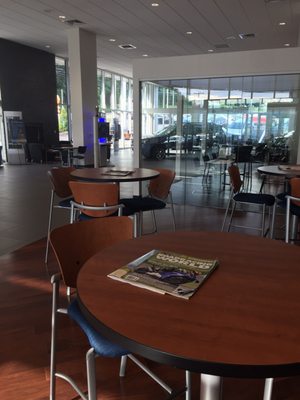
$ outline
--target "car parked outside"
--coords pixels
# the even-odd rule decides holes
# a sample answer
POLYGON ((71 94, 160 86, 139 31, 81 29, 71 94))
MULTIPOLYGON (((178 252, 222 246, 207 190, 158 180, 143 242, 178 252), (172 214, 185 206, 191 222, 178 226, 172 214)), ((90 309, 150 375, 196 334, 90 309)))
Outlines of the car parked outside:
POLYGON ((198 123, 185 123, 182 127, 182 135, 177 135, 176 124, 170 125, 157 133, 157 134, 143 138, 141 142, 142 144, 142 155, 146 158, 160 160, 164 159, 170 150, 175 150, 179 149, 184 151, 191 152, 195 146, 200 146, 200 135, 202 132, 202 124, 198 123))

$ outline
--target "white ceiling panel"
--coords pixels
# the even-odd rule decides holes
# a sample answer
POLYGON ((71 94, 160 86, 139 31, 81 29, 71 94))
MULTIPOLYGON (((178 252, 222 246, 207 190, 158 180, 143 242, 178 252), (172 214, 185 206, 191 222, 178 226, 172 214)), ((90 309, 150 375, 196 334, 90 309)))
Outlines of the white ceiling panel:
POLYGON ((131 74, 133 59, 142 57, 146 54, 151 57, 173 56, 206 53, 210 50, 222 52, 284 47, 288 43, 292 46, 298 46, 298 37, 300 14, 300 0, 279 0, 273 3, 266 0, 157 0, 159 7, 151 7, 152 0, 0 0, 0 29, 1 37, 45 50, 45 45, 51 45, 50 51, 57 55, 67 57, 67 29, 71 29, 69 24, 60 22, 59 15, 65 15, 67 20, 82 20, 81 28, 94 32, 97 36, 98 60, 99 67, 125 74, 131 74), (133 50, 120 50, 119 45, 129 43, 137 47, 133 50), (254 38, 241 40, 238 35, 242 33, 254 33, 254 38), (116 42, 109 42, 109 38, 115 38, 116 42), (278 22, 287 22, 281 27, 278 22), (189 30, 192 35, 186 35, 189 30))

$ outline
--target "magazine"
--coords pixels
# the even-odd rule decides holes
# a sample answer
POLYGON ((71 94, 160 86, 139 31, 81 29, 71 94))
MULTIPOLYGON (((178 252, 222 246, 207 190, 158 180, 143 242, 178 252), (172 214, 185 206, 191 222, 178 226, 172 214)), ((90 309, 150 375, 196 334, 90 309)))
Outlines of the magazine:
POLYGON ((131 170, 127 170, 113 169, 108 169, 105 173, 105 175, 109 175, 122 176, 126 176, 131 174, 135 171, 131 170))
POLYGON ((218 260, 206 259, 202 259, 189 256, 161 250, 153 250, 148 253, 135 260, 123 267, 109 274, 108 277, 114 279, 163 294, 168 294, 183 298, 188 299, 196 292, 198 288, 203 282, 212 272, 218 264, 218 260))

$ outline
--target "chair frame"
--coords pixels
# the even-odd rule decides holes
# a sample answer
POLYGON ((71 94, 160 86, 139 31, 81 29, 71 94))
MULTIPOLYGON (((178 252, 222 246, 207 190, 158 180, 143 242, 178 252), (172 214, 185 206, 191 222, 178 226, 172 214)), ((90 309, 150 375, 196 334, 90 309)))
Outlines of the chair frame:
MULTIPOLYGON (((52 303, 51 326, 51 342, 50 365, 50 400, 55 400, 56 384, 56 378, 62 379, 69 383, 78 395, 84 400, 97 400, 96 377, 95 359, 100 356, 96 354, 94 348, 90 347, 86 353, 87 390, 88 395, 86 396, 73 379, 65 373, 57 372, 56 365, 56 359, 57 329, 58 322, 57 319, 58 314, 68 315, 67 309, 59 307, 59 297, 60 283, 62 279, 61 274, 58 273, 53 275, 51 279, 52 289, 52 303)), ((190 372, 186 371, 186 387, 180 391, 175 393, 168 385, 155 374, 144 364, 132 354, 128 354, 121 357, 119 376, 124 378, 126 369, 127 357, 128 357, 156 382, 168 393, 173 397, 186 390, 186 400, 191 400, 191 383, 190 372)))
MULTIPOLYGON (((122 210, 125 206, 122 204, 107 206, 104 202, 103 206, 92 206, 86 205, 82 202, 83 203, 78 203, 72 200, 70 203, 71 204, 70 223, 73 223, 77 220, 76 216, 78 209, 81 213, 83 211, 81 210, 101 211, 118 211, 118 216, 122 216, 122 210)), ((104 218, 106 217, 97 217, 99 218, 104 218)))
MULTIPOLYGON (((148 193, 148 197, 151 198, 162 201, 166 204, 170 204, 170 207, 172 216, 173 230, 176 231, 176 225, 174 205, 173 200, 172 193, 170 189, 172 185, 175 178, 175 173, 172 171, 174 173, 172 182, 166 192, 166 196, 161 197, 155 196, 156 184, 156 179, 160 179, 160 175, 158 178, 152 180, 147 187, 148 193)), ((147 212, 142 210, 134 212, 134 218, 135 236, 141 236, 143 231, 143 212, 147 212)), ((158 232, 157 226, 157 222, 155 214, 156 209, 146 210, 151 211, 154 228, 153 233, 158 232)), ((160 174, 164 172, 167 169, 157 168, 155 169, 160 172, 160 174)))
MULTIPOLYGON (((52 173, 53 169, 52 168, 49 172, 48 170, 48 175, 51 181, 51 185, 52 185, 50 198, 49 213, 48 223, 47 234, 46 250, 45 255, 45 264, 47 264, 48 260, 49 248, 50 238, 50 234, 52 226, 53 209, 57 208, 58 209, 63 209, 70 210, 72 206, 62 206, 58 204, 54 204, 54 200, 55 194, 58 198, 63 199, 65 199, 70 198, 71 200, 72 195, 71 191, 67 185, 69 193, 71 194, 68 196, 62 197, 58 194, 56 189, 55 184, 52 173)), ((59 170, 63 168, 66 172, 67 168, 71 172, 75 170, 75 168, 71 167, 55 167, 54 170, 59 170)), ((69 182, 66 182, 66 186, 67 184, 69 182)))
MULTIPOLYGON (((245 201, 245 202, 239 200, 235 202, 234 196, 240 193, 249 193, 243 191, 244 183, 241 179, 237 188, 231 181, 231 186, 232 186, 230 195, 228 203, 226 209, 222 225, 221 231, 224 231, 229 211, 230 211, 229 222, 227 229, 227 232, 229 232, 231 227, 241 228, 255 230, 261 232, 261 236, 266 236, 269 229, 269 234, 270 238, 273 238, 275 221, 276 200, 273 206, 269 206, 263 203, 262 204, 258 203, 250 202, 245 201), (260 228, 244 225, 232 225, 232 221, 234 213, 237 203, 242 204, 254 204, 262 207, 262 223, 260 228), (265 231, 265 224, 266 206, 269 210, 269 227, 267 231, 265 231), (270 216, 272 207, 272 216, 270 216), (231 206, 231 211, 229 210, 231 206)), ((236 167, 239 173, 239 166, 233 165, 230 167, 236 167)))
MULTIPOLYGON (((99 356, 92 347, 86 353, 87 382, 88 394, 87 397, 71 377, 63 373, 57 371, 56 362, 57 327, 58 323, 57 318, 58 314, 68 314, 68 309, 60 307, 60 282, 63 280, 64 284, 76 288, 76 277, 81 267, 88 258, 98 250, 111 245, 111 240, 114 242, 125 240, 132 237, 132 224, 128 217, 112 217, 108 218, 100 218, 71 225, 67 225, 55 229, 50 236, 50 242, 56 256, 61 272, 53 275, 51 279, 52 289, 51 339, 50 370, 50 400, 55 400, 56 392, 56 378, 60 378, 68 382, 83 400, 97 400, 96 387, 95 358, 99 356), (70 246, 78 242, 82 234, 89 246, 84 249, 77 246, 78 250, 70 259, 68 250, 70 246), (107 229, 108 235, 104 235, 103 238, 94 235, 101 227, 107 229), (70 240, 67 245, 60 239, 67 234, 70 240), (93 239, 89 241, 88 231, 93 239), (111 236, 114 231, 117 236, 111 236)), ((145 365, 132 354, 128 354, 121 357, 120 371, 119 373, 120 377, 125 375, 127 356, 165 390, 169 393, 171 399, 180 393, 186 392, 186 400, 191 400, 191 385, 190 372, 186 371, 186 386, 181 390, 177 392, 174 391, 145 365)))

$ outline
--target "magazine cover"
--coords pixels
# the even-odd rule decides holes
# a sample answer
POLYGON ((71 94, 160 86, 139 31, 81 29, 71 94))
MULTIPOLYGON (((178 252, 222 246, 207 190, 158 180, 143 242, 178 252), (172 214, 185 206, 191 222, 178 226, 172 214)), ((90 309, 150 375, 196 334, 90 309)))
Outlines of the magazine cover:
POLYGON ((158 250, 153 250, 148 253, 126 265, 109 274, 108 277, 127 283, 163 294, 168 294, 187 299, 191 297, 196 292, 198 288, 216 267, 218 264, 218 260, 201 259, 171 252, 158 250))
POLYGON ((107 175, 126 176, 131 174, 135 171, 131 170, 126 170, 114 169, 110 169, 105 172, 106 176, 107 175))

